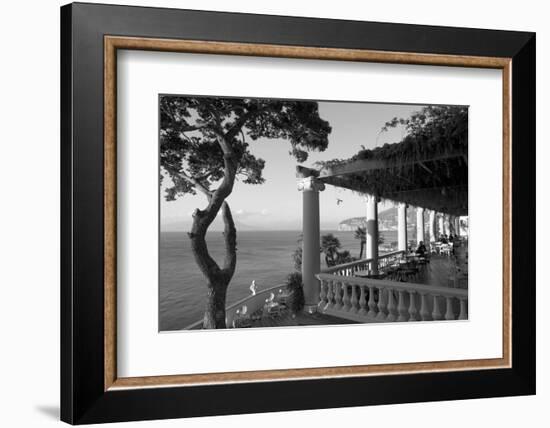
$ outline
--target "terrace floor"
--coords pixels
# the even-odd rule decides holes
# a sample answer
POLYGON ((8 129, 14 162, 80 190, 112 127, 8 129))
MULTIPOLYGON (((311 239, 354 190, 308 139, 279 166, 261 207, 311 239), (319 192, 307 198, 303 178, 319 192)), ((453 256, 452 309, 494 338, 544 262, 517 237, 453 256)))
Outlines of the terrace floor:
MULTIPOLYGON (((447 287, 455 287, 454 278, 457 274, 457 266, 455 258, 442 255, 435 255, 431 255, 430 261, 423 270, 421 269, 417 276, 410 278, 407 282, 438 286, 447 287)), ((467 288, 467 278, 461 281, 457 288, 467 288)), ((465 265, 462 269, 467 269, 467 265, 465 265)))

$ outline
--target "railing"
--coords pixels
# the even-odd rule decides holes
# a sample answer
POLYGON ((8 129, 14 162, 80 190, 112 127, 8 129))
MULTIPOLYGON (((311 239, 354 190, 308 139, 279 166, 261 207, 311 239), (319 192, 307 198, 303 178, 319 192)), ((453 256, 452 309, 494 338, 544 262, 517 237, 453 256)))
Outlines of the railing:
MULTIPOLYGON (((246 316, 250 316, 255 312, 263 307, 267 298, 273 293, 275 296, 275 301, 277 296, 285 293, 286 288, 286 284, 281 284, 259 291, 244 298, 226 307, 226 324, 227 328, 233 328, 233 322, 238 316, 237 311, 239 311, 239 315, 246 314, 246 316)), ((188 326, 184 329, 200 329, 203 321, 199 320, 188 326)))
POLYGON ((378 267, 379 271, 382 271, 387 267, 393 264, 399 260, 402 259, 405 254, 405 250, 398 250, 396 251, 390 252, 379 256, 378 261, 378 267))
POLYGON ((320 281, 320 301, 318 307, 319 311, 323 313, 360 322, 424 321, 435 320, 468 320, 468 294, 467 290, 419 284, 370 279, 322 273, 316 276, 320 281))
MULTIPOLYGON (((370 258, 338 265, 322 270, 321 273, 326 274, 330 274, 344 276, 353 276, 355 273, 365 271, 372 270, 371 264, 374 259, 370 258)), ((405 251, 401 250, 384 254, 378 257, 378 269, 383 270, 386 266, 390 265, 399 259, 404 255, 405 251)))

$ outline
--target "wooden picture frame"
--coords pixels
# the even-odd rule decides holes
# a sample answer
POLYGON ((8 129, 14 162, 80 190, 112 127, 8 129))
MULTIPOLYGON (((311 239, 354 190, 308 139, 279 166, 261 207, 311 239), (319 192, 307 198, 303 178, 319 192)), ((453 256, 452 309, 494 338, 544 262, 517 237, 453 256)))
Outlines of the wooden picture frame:
POLYGON ((61 8, 61 102, 62 273, 61 314, 62 420, 72 424, 379 404, 529 394, 535 393, 535 260, 534 256, 535 178, 535 35, 528 33, 390 24, 86 4, 71 4, 61 8), (503 77, 503 294, 503 358, 494 359, 239 372, 211 374, 118 378, 116 367, 116 49, 375 62, 502 69, 503 77))

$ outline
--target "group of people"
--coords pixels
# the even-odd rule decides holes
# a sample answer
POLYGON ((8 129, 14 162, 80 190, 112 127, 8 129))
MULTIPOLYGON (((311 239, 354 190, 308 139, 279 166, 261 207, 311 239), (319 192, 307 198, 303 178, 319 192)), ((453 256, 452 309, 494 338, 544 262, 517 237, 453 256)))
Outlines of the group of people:
MULTIPOLYGON (((437 242, 441 243, 442 244, 449 244, 454 242, 458 240, 458 235, 453 235, 451 232, 449 235, 445 234, 441 234, 437 242)), ((416 254, 420 256, 425 256, 428 252, 428 251, 423 241, 420 241, 415 251, 416 254)))
POLYGON ((458 238, 458 236, 451 233, 449 235, 445 234, 441 234, 438 240, 439 243, 446 244, 451 243, 457 240, 458 238))

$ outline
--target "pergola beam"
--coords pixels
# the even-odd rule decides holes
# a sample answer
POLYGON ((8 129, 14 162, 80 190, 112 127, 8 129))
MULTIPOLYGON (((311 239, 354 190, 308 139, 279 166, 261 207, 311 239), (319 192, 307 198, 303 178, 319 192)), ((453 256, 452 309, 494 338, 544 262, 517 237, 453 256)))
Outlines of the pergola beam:
POLYGON ((324 166, 319 172, 319 178, 325 178, 353 174, 358 174, 370 171, 384 169, 397 168, 410 165, 419 164, 426 169, 425 163, 453 158, 463 157, 466 155, 461 151, 459 152, 452 152, 426 158, 419 159, 415 159, 408 161, 398 162, 383 160, 363 159, 359 159, 349 162, 328 166, 324 166))

